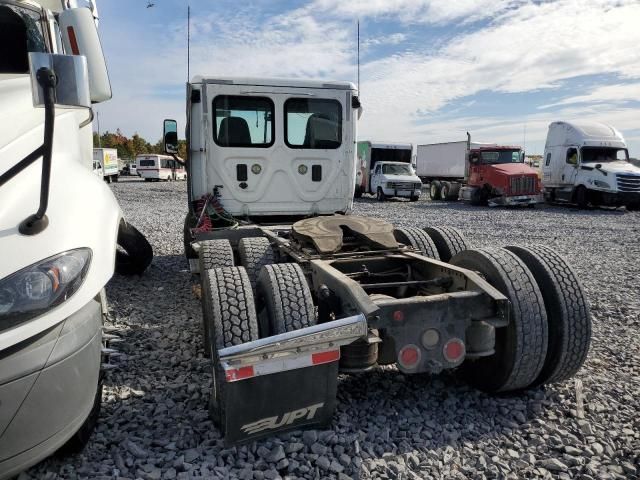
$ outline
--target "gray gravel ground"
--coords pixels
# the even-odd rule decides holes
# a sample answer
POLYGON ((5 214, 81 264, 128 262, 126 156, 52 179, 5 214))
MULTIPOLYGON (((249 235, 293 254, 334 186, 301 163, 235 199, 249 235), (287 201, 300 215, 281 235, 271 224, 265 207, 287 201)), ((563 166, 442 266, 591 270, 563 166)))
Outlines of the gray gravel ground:
POLYGON ((140 182, 121 182, 113 187, 128 220, 148 236, 157 255, 149 271, 141 278, 114 277, 107 288, 115 324, 122 329, 121 367, 107 378, 99 427, 82 455, 45 461, 21 478, 240 478, 244 479, 309 478, 387 478, 410 479, 554 478, 609 479, 640 478, 640 214, 621 211, 580 211, 570 208, 545 206, 534 209, 514 210, 479 208, 457 203, 442 203, 393 201, 382 204, 366 197, 357 202, 354 213, 382 217, 401 225, 450 225, 460 228, 475 246, 540 243, 551 246, 571 263, 586 288, 594 320, 593 344, 588 360, 577 376, 584 386, 584 420, 576 416, 576 388, 573 381, 503 397, 487 396, 464 385, 453 376, 404 376, 392 368, 340 378, 337 409, 330 430, 297 432, 238 448, 224 449, 219 434, 206 415, 211 377, 198 334, 202 311, 191 290, 192 282, 182 252, 182 223, 187 204, 185 183, 151 184, 140 182))

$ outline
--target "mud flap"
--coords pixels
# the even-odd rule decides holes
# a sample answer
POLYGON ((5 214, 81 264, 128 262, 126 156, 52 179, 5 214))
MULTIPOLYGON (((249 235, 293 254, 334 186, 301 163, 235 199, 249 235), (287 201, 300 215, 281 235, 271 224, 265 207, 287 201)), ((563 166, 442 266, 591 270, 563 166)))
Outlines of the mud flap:
POLYGON ((336 402, 338 368, 340 356, 340 347, 366 337, 368 330, 367 320, 363 314, 353 316, 229 347, 219 350, 219 365, 224 387, 220 389, 219 409, 221 426, 227 445, 241 443, 272 435, 283 431, 326 424, 331 421, 336 402))
POLYGON ((226 445, 242 443, 273 435, 275 433, 305 427, 326 425, 331 422, 336 402, 338 361, 327 364, 286 371, 227 383, 224 388, 223 399, 224 404, 222 421, 226 445))

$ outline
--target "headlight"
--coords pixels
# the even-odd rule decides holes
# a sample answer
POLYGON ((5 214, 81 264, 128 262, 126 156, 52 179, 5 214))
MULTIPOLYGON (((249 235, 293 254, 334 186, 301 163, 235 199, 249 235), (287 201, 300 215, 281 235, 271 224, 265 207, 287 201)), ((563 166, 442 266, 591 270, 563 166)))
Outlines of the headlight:
POLYGON ((594 185, 600 188, 609 189, 611 189, 610 185, 606 182, 599 180, 594 180, 594 185))
POLYGON ((88 270, 91 258, 91 249, 84 248, 63 253, 36 263, 0 280, 0 332, 40 315, 46 311, 59 305, 72 296, 82 284, 88 270))

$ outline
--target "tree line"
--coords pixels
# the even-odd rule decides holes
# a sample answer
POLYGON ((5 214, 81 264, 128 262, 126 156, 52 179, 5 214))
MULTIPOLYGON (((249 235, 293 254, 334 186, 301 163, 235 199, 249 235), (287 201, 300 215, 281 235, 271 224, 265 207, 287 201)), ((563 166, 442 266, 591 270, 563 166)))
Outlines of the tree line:
MULTIPOLYGON (((107 131, 99 136, 97 132, 93 132, 93 148, 113 148, 117 150, 118 154, 118 158, 124 161, 132 161, 140 154, 164 154, 164 149, 162 139, 153 144, 149 142, 136 133, 130 138, 122 134, 119 128, 115 133, 107 131)), ((179 140, 178 157, 186 159, 186 141, 179 140)))

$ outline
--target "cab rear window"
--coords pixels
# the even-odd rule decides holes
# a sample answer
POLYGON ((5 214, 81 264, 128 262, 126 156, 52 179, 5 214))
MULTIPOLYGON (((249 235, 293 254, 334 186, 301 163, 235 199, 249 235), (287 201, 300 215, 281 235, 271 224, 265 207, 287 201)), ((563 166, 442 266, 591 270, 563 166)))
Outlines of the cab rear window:
POLYGON ((326 99, 291 98, 286 101, 284 106, 285 124, 285 141, 290 148, 305 149, 336 149, 340 147, 342 142, 342 107, 339 101, 326 99))
POLYGON ((273 145, 275 132, 273 119, 274 115, 274 105, 271 99, 264 97, 220 95, 214 98, 213 103, 214 121, 215 119, 214 142, 221 147, 233 147, 266 148, 273 145))

